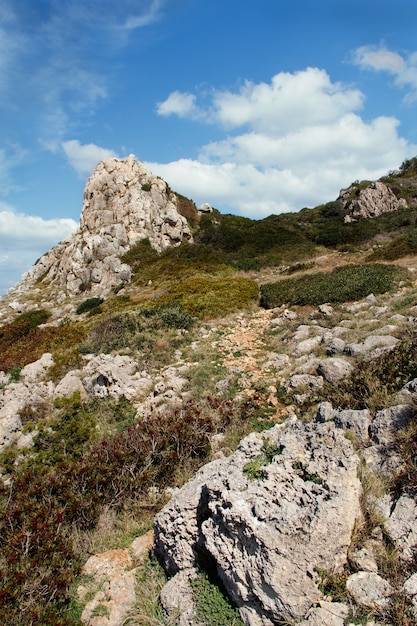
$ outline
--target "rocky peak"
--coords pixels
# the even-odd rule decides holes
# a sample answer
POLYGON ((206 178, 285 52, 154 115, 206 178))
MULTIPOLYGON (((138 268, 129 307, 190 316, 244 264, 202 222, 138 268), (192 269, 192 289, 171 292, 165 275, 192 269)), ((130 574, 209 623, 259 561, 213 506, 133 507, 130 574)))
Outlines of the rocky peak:
POLYGON ((340 191, 338 200, 342 202, 343 209, 347 211, 345 218, 345 222, 351 222, 362 218, 374 218, 387 212, 391 212, 407 206, 405 199, 398 199, 391 189, 382 182, 378 181, 372 182, 366 187, 362 189, 357 185, 353 184, 348 188, 340 191))
POLYGON ((168 247, 178 245, 184 240, 193 240, 186 218, 178 212, 176 195, 163 180, 153 174, 131 154, 127 159, 108 158, 100 162, 86 184, 79 230, 42 256, 17 286, 17 291, 25 291, 37 281, 62 287, 70 294, 86 291, 105 293, 115 286, 130 281, 131 271, 129 266, 121 262, 120 257, 132 246, 140 240, 149 239, 150 245, 159 252, 168 247))

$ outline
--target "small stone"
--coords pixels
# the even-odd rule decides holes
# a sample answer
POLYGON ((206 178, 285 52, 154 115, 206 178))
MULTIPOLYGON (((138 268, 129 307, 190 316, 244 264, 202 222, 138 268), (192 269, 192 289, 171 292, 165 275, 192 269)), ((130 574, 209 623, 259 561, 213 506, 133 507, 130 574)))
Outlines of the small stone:
POLYGON ((388 581, 387 581, 377 574, 373 572, 360 571, 348 577, 346 584, 346 588, 357 604, 361 606, 370 607, 375 607, 379 609, 383 609, 387 607, 389 602, 389 598, 394 591, 388 581))

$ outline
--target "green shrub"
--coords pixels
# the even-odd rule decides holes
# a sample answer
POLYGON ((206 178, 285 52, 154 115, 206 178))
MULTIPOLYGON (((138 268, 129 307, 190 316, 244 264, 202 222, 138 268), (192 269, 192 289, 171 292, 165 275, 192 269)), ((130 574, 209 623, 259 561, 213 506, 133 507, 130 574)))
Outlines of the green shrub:
POLYGON ((129 310, 107 316, 91 328, 85 343, 81 347, 82 352, 107 353, 128 347, 134 350, 138 350, 149 353, 153 350, 160 338, 164 338, 168 345, 176 346, 179 340, 177 333, 169 332, 175 329, 188 329, 195 322, 182 305, 174 302, 156 305, 137 310, 129 310))
POLYGON ((272 308, 285 304, 312 305, 317 305, 327 302, 346 302, 360 299, 371 293, 383 293, 393 289, 399 281, 409 276, 408 272, 395 266, 376 264, 360 265, 348 265, 337 268, 330 273, 317 273, 304 276, 285 279, 275 283, 268 284, 261 286, 261 306, 272 308))
POLYGON ((201 573, 190 583, 194 593, 193 595, 196 608, 196 616, 199 623, 203 626, 243 626, 243 622, 240 618, 238 610, 234 607, 219 586, 210 581, 206 574, 201 573))
POLYGON ((250 480, 262 480, 265 478, 265 474, 262 468, 271 463, 274 457, 282 453, 282 446, 276 446, 264 440, 262 448, 262 453, 255 459, 245 464, 243 470, 243 474, 250 480))
POLYGON ((387 244, 371 253, 368 258, 370 261, 381 260, 393 260, 410 255, 415 255, 417 252, 417 228, 412 228, 408 233, 400 235, 387 244))
POLYGON ((259 300, 259 288, 255 281, 241 277, 208 276, 200 275, 181 280, 170 289, 161 299, 168 302, 172 301, 177 302, 191 315, 202 319, 218 317, 222 317, 247 307, 259 300))
POLYGON ((98 297, 93 297, 85 300, 81 303, 79 305, 76 309, 76 313, 79 315, 100 306, 104 301, 102 298, 98 297))

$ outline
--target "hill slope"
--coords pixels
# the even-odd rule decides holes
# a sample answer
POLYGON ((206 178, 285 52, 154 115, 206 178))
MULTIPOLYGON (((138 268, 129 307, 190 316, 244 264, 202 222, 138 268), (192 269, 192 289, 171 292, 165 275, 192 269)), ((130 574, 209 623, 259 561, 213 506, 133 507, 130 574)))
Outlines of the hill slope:
POLYGON ((416 285, 415 280, 416 160, 412 159, 382 181, 403 204, 370 220, 356 213, 372 183, 357 183, 333 203, 257 222, 213 211, 203 213, 133 162, 102 164, 97 171, 101 195, 87 185, 80 232, 46 255, 0 303, 0 328, 1 526, 3 539, 1 604, 8 624, 74 624, 171 623, 158 604, 158 590, 165 581, 157 565, 145 555, 150 540, 133 540, 153 525, 153 516, 165 503, 172 487, 183 485, 213 454, 221 458, 177 495, 157 519, 155 549, 170 573, 192 567, 161 593, 166 612, 184 598, 182 623, 239 623, 212 583, 220 578, 247 625, 302 619, 305 624, 324 623, 336 612, 339 625, 373 613, 381 623, 414 624, 412 582, 415 544, 415 417, 412 409, 417 373, 415 330, 416 285), (341 545, 330 539, 325 551, 320 541, 338 521, 322 512, 320 501, 333 502, 337 489, 330 476, 335 459, 324 440, 331 437, 352 473, 335 509, 350 503, 341 545), (317 522, 319 529, 306 562, 285 560, 271 529, 286 529, 286 545, 306 539, 317 522), (150 217, 137 218, 135 233, 119 220, 120 203, 130 193, 150 217), (279 493, 291 506, 285 512, 272 509, 278 503, 264 493, 279 493), (137 181, 116 179, 126 165, 137 181), (182 544, 190 559, 172 553, 182 544), (211 616, 196 601, 206 597, 211 616), (236 547, 220 545, 226 533, 236 547), (138 234, 139 220, 152 225, 138 234), (242 436, 254 433, 232 454, 242 436), (198 500, 196 505, 183 498, 188 493, 198 500), (180 515, 184 522, 177 530, 174 521, 180 515), (372 595, 360 596, 361 584, 372 595), (355 481, 357 465, 362 487, 355 481))

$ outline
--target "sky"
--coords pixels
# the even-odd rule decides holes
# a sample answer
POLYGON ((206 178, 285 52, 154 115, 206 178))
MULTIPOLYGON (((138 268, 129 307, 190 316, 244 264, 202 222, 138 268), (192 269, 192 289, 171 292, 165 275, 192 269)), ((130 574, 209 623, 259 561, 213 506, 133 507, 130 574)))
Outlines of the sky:
POLYGON ((417 155, 417 0, 132 0, 0 0, 0 294, 5 293, 40 256, 78 227, 85 183, 99 161, 110 156, 123 158, 132 153, 175 190, 199 203, 207 202, 221 211, 260 219, 272 213, 292 212, 333 200, 354 180, 375 179, 399 167, 404 160, 417 155))

